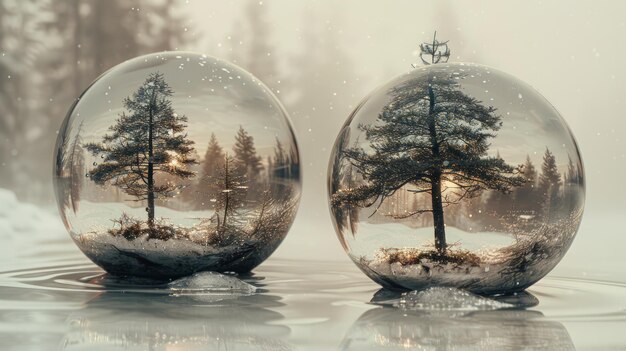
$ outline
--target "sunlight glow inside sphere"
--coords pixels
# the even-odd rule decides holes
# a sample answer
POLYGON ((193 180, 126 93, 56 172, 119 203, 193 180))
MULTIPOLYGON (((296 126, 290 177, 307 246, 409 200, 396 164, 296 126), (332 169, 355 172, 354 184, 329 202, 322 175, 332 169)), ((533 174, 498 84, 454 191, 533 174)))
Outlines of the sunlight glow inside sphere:
POLYGON ((244 70, 224 60, 188 52, 164 52, 137 57, 115 66, 100 77, 87 89, 70 109, 59 133, 54 160, 54 178, 57 200, 63 220, 73 240, 92 261, 114 275, 160 278, 175 278, 202 271, 248 272, 266 259, 284 239, 295 217, 301 193, 299 152, 288 116, 278 100, 264 84, 244 70))
POLYGON ((576 142, 565 122, 551 104, 530 86, 507 74, 485 66, 459 63, 442 63, 419 68, 399 77, 375 91, 358 106, 348 119, 337 138, 329 165, 329 188, 330 206, 336 231, 343 247, 350 257, 365 274, 384 287, 416 290, 434 286, 452 286, 480 293, 507 293, 523 290, 545 276, 562 258, 573 241, 582 217, 585 194, 583 166, 576 142))

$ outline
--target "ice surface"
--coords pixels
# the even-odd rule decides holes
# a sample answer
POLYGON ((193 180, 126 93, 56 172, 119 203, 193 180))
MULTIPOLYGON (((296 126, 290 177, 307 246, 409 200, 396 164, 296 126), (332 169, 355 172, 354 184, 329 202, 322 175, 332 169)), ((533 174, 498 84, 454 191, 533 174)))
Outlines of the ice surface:
POLYGON ((501 302, 474 294, 460 289, 443 287, 433 287, 428 289, 420 291, 412 291, 403 293, 401 298, 392 305, 401 309, 414 310, 429 310, 452 311, 479 311, 505 309, 516 307, 508 303, 501 302))
POLYGON ((243 281, 232 275, 226 275, 210 271, 208 272, 200 272, 171 282, 167 285, 172 291, 185 293, 196 292, 216 292, 221 293, 226 292, 238 294, 252 294, 256 292, 256 287, 243 281))

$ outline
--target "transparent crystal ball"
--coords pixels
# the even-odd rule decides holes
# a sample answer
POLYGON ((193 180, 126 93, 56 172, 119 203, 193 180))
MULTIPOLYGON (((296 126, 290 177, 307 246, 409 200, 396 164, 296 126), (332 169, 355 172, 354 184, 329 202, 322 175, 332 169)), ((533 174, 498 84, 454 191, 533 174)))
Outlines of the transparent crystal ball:
POLYGON ((336 141, 331 157, 328 176, 330 206, 336 232, 345 251, 364 273, 384 287, 399 289, 421 289, 433 286, 452 286, 480 293, 505 293, 523 290, 547 274, 564 256, 578 229, 583 211, 585 194, 583 165, 575 139, 565 122, 553 106, 529 85, 503 72, 479 64, 445 63, 418 68, 393 80, 375 91, 360 103, 344 125, 336 141))
POLYGON ((226 61, 204 55, 186 52, 167 52, 141 56, 115 66, 92 83, 70 109, 59 132, 54 160, 54 181, 57 200, 63 220, 73 240, 90 259, 110 273, 117 275, 174 278, 205 270, 247 272, 265 260, 280 244, 292 224, 300 199, 300 163, 297 143, 287 114, 278 100, 265 85, 249 73, 226 61))

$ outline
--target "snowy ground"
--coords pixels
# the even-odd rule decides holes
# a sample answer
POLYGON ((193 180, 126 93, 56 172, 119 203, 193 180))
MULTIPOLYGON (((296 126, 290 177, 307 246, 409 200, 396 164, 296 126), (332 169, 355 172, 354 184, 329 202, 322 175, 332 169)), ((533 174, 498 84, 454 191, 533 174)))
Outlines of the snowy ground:
POLYGON ((500 233, 469 233, 449 226, 445 229, 448 242, 448 251, 444 257, 437 256, 433 246, 433 231, 431 227, 415 229, 397 223, 375 224, 360 222, 356 238, 349 235, 346 239, 351 258, 369 277, 385 287, 418 290, 435 286, 460 287, 476 293, 496 293, 520 291, 546 275, 562 257, 570 244, 575 227, 579 219, 579 214, 553 225, 547 224, 528 233, 518 240, 512 234, 500 233))
MULTIPOLYGON (((132 207, 124 203, 99 203, 87 201, 81 201, 76 215, 69 210, 66 214, 73 226, 74 232, 79 233, 85 233, 95 231, 105 231, 113 228, 112 219, 119 219, 123 212, 136 219, 144 219, 147 215, 144 207, 132 207)), ((198 211, 179 211, 157 205, 155 212, 156 218, 161 218, 178 226, 191 227, 197 224, 203 219, 211 218, 214 212, 212 210, 198 211)))
MULTIPOLYGON (((5 262, 13 268, 29 264, 15 258, 28 256, 31 265, 36 260, 50 263, 67 257, 67 253, 72 252, 77 259, 82 256, 78 248, 67 249, 73 245, 61 221, 56 208, 52 206, 45 208, 16 200, 14 193, 5 189, 0 189, 0 239, 3 243, 0 247, 0 262, 5 262), (35 241, 46 245, 31 245, 35 241)), ((603 280, 613 280, 626 281, 622 249, 626 244, 626 236, 623 231, 626 223, 618 208, 615 213, 586 211, 579 233, 567 255, 554 271, 556 275, 576 277, 596 277, 603 280)), ((301 211, 285 241, 272 257, 302 260, 347 261, 348 257, 342 250, 332 226, 327 212, 319 213, 305 213, 301 211)), ((433 233, 424 232, 424 238, 429 239, 433 233)), ((465 240, 469 240, 473 234, 469 233, 465 240)), ((408 233, 415 233, 413 229, 408 233)))
MULTIPOLYGON (((172 276, 181 276, 187 267, 195 267, 189 273, 210 268, 225 260, 244 261, 256 264, 263 261, 281 241, 265 238, 263 245, 253 247, 260 238, 243 239, 219 248, 197 244, 190 240, 149 240, 142 238, 132 241, 110 235, 105 231, 114 227, 112 222, 102 214, 119 215, 123 211, 136 217, 145 216, 143 209, 124 206, 121 210, 119 204, 103 203, 93 203, 82 201, 79 215, 86 217, 77 227, 87 229, 89 233, 74 236, 75 242, 80 247, 72 250, 79 259, 81 249, 89 258, 103 257, 108 265, 132 267, 144 271, 153 263, 167 267, 172 276), (98 227, 101 231, 95 232, 98 227)), ((0 261, 11 261, 11 267, 19 268, 24 261, 19 257, 28 257, 31 265, 35 260, 50 264, 57 260, 67 259, 67 248, 73 245, 55 207, 41 208, 34 205, 18 201, 12 192, 0 188, 0 235, 3 245, 0 245, 0 261)), ((181 212, 159 207, 156 216, 170 219, 179 226, 187 225, 191 226, 212 215, 212 211, 201 211, 181 212)))
POLYGON ((81 201, 76 212, 67 212, 66 216, 74 241, 89 258, 112 274, 149 277, 158 279, 177 278, 201 271, 219 271, 248 272, 266 259, 276 248, 287 233, 295 212, 297 200, 287 201, 265 202, 260 206, 238 209, 236 213, 230 214, 226 223, 220 223, 212 211, 180 211, 160 206, 156 207, 154 228, 148 226, 146 213, 144 207, 132 207, 124 203, 100 203, 81 201))
MULTIPOLYGON (((413 247, 427 245, 432 245, 434 233, 432 227, 412 228, 400 223, 389 223, 381 224, 362 222, 358 224, 358 232, 355 238, 347 234, 346 241, 351 249, 350 252, 353 256, 364 256, 371 259, 376 252, 381 248, 396 248, 413 247)), ((511 235, 505 233, 487 232, 478 232, 474 233, 466 232, 457 228, 448 226, 446 229, 446 236, 448 244, 457 247, 472 251, 477 251, 485 249, 496 249, 510 245, 515 242, 515 238, 511 235)))

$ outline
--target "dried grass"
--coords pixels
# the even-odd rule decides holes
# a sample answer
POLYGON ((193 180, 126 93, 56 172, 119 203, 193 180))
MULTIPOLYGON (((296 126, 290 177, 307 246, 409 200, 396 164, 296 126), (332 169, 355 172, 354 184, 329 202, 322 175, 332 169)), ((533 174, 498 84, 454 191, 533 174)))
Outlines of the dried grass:
POLYGON ((403 249, 382 249, 381 252, 389 264, 398 263, 404 266, 420 264, 424 261, 428 261, 437 264, 444 265, 451 264, 457 266, 477 266, 482 262, 479 256, 466 250, 449 249, 444 253, 434 250, 421 250, 414 248, 405 248, 403 249))
POLYGON ((118 219, 112 221, 120 227, 107 230, 107 232, 113 236, 121 236, 128 240, 134 240, 147 234, 148 239, 156 239, 166 241, 176 237, 178 231, 173 226, 158 222, 155 222, 151 228, 147 223, 131 217, 125 213, 118 219))

